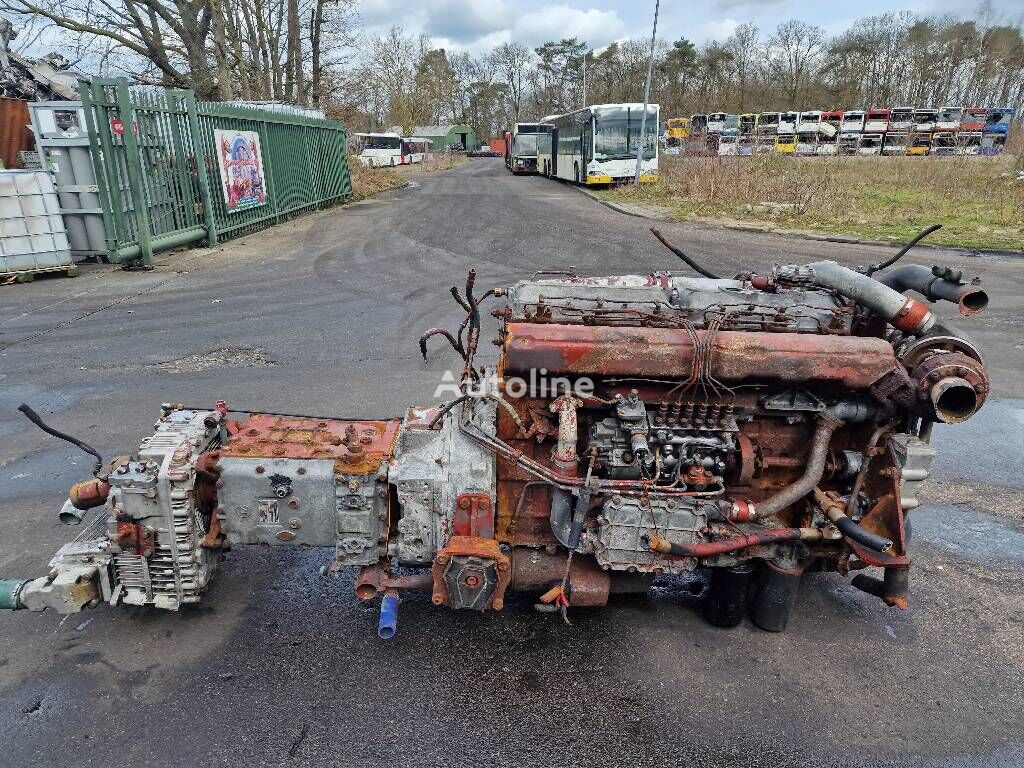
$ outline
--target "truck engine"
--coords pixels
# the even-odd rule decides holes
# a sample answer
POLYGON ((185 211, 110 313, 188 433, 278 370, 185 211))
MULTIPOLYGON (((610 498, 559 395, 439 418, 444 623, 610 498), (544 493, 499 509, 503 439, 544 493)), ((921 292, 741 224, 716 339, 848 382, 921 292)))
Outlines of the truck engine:
POLYGON ((47 576, 0 581, 0 607, 71 613, 102 602, 177 610, 199 601, 229 549, 244 545, 327 547, 335 551, 328 573, 353 568, 358 599, 381 601, 379 635, 394 636, 401 593, 427 589, 435 606, 500 611, 510 591, 531 593, 538 611, 564 614, 573 607, 604 606, 612 594, 645 594, 659 575, 705 573, 704 617, 716 626, 737 626, 747 614, 764 631, 784 630, 805 570, 835 571, 892 607, 908 607, 910 516, 935 452, 928 443, 933 424, 964 422, 984 404, 990 386, 980 352, 965 334, 937 320, 926 302, 953 301, 965 316, 983 312, 988 296, 958 271, 937 267, 874 265, 856 271, 828 260, 718 278, 654 233, 701 276, 669 271, 602 278, 550 272, 477 295, 475 271, 452 295, 467 315, 458 330, 429 329, 419 341, 425 359, 432 339, 446 342, 459 365, 458 395, 444 404, 410 407, 401 419, 358 420, 233 411, 223 401, 205 409, 165 403, 153 430, 132 454, 104 463, 91 447, 44 424, 27 405, 21 409, 42 428, 95 454, 95 476, 73 487, 59 517, 83 531, 53 557, 47 576), (498 362, 492 369, 476 365, 484 301, 497 321, 498 362))

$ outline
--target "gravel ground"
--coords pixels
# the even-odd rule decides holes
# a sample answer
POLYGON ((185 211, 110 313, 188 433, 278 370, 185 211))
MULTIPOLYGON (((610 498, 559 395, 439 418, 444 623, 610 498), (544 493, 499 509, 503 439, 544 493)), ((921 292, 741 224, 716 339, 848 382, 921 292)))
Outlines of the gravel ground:
MULTIPOLYGON (((317 572, 330 553, 252 548, 233 551, 202 605, 179 613, 101 608, 68 618, 22 613, 0 615, 0 716, 4 766, 308 766, 435 765, 1021 766, 1024 653, 1024 478, 1020 434, 1024 421, 1023 260, 931 251, 926 258, 981 274, 993 297, 991 311, 965 325, 986 353, 994 381, 993 398, 977 418, 960 428, 936 429, 937 473, 924 492, 930 506, 915 513, 911 609, 892 611, 833 574, 808 574, 788 632, 768 635, 747 624, 729 632, 711 628, 698 616, 692 581, 666 579, 644 601, 618 601, 603 611, 573 611, 573 626, 534 613, 526 599, 514 598, 500 614, 475 615, 434 609, 426 596, 403 601, 398 636, 386 644, 375 638, 376 612, 353 597, 351 574, 324 580, 317 572)), ((87 474, 89 461, 31 427, 13 410, 23 400, 109 455, 131 449, 149 432, 161 401, 207 404, 223 398, 236 407, 353 416, 388 416, 415 402, 429 402, 448 360, 438 351, 424 367, 415 340, 426 326, 457 323, 460 314, 445 290, 475 265, 481 286, 508 284, 541 269, 574 265, 584 273, 617 273, 679 267, 637 218, 616 213, 556 182, 507 175, 500 160, 477 160, 376 199, 312 215, 216 248, 163 255, 157 270, 141 273, 88 265, 78 279, 48 279, 0 289, 0 575, 37 575, 69 533, 55 518, 69 484, 87 474)), ((681 247, 721 273, 828 256, 852 264, 879 261, 887 251, 668 223, 661 228, 681 247)))

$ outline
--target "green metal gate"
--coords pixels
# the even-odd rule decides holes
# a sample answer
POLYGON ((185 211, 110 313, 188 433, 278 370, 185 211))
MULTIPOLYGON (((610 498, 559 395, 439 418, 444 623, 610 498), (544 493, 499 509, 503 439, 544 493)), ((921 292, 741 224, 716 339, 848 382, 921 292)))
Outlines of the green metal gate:
POLYGON ((131 88, 125 79, 96 79, 80 83, 103 217, 109 261, 117 263, 151 263, 153 252, 204 240, 209 245, 274 224, 301 212, 336 203, 352 196, 347 156, 347 136, 341 123, 248 107, 196 101, 193 91, 131 88), (256 133, 266 190, 263 203, 241 209, 229 210, 218 157, 217 130, 256 133))

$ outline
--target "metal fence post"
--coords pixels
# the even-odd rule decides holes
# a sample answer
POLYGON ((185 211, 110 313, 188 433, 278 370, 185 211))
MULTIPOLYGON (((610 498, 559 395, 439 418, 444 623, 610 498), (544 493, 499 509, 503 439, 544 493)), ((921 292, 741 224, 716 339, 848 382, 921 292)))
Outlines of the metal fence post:
POLYGON ((135 132, 135 122, 130 90, 127 81, 119 81, 116 86, 118 108, 124 132, 123 136, 126 153, 126 168, 139 242, 141 262, 146 265, 151 265, 153 253, 149 215, 146 199, 142 158, 138 141, 135 132))
MULTIPOLYGON (((198 110, 194 90, 183 91, 183 97, 186 105, 192 145, 196 161, 197 172, 204 215, 204 220, 207 231, 207 244, 214 247, 218 242, 218 236, 216 222, 212 202, 212 195, 206 165, 205 143, 201 134, 201 129, 198 117, 198 110)), ((210 137, 216 152, 216 142, 210 137)))

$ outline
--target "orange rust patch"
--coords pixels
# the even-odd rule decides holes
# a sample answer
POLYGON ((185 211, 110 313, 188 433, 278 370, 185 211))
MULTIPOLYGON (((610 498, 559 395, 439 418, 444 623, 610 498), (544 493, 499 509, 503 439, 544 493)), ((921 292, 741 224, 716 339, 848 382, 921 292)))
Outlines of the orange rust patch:
POLYGON ((352 474, 365 474, 378 470, 382 461, 391 459, 400 423, 397 419, 385 421, 325 420, 282 417, 269 414, 254 414, 238 425, 238 430, 221 450, 222 457, 258 458, 321 459, 334 460, 337 472, 352 474))

